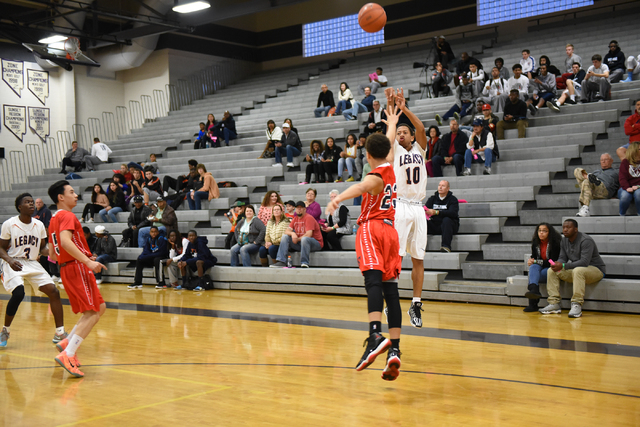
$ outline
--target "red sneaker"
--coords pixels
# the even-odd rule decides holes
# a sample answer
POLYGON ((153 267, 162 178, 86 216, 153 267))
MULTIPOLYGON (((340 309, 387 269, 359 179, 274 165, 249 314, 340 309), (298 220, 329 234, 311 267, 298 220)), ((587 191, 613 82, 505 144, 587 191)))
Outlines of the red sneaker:
POLYGON ((69 343, 68 338, 65 337, 65 338, 58 342, 56 344, 57 349, 62 352, 63 351, 65 350, 69 343))
POLYGON ((64 350, 54 360, 61 366, 70 374, 75 377, 79 378, 84 377, 84 373, 81 372, 76 365, 76 360, 75 356, 70 358, 64 350))
POLYGON ((401 363, 400 357, 401 353, 397 348, 389 348, 388 352, 386 365, 382 373, 382 379, 389 381, 394 381, 399 376, 401 363))

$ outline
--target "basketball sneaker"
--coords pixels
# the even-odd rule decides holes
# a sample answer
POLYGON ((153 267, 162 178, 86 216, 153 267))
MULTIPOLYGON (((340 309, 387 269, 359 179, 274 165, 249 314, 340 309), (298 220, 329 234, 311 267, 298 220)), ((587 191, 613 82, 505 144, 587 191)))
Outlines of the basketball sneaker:
POLYGON ((68 338, 66 337, 60 341, 56 343, 56 348, 61 352, 65 350, 69 343, 68 338))
POLYGON ((9 339, 10 333, 5 329, 7 328, 3 327, 1 332, 0 333, 0 347, 6 347, 7 345, 7 340, 9 339))
POLYGON ((578 318, 582 316, 582 308, 581 304, 572 302, 570 311, 568 315, 569 318, 578 318))
POLYGON ((382 335, 378 333, 372 333, 368 338, 364 340, 363 346, 366 346, 365 352, 356 367, 356 371, 360 371, 366 368, 374 362, 377 356, 384 352, 391 344, 391 341, 382 335))
POLYGON ((421 302, 412 302, 411 306, 408 312, 410 319, 410 323, 413 327, 420 328, 422 327, 421 311, 423 311, 421 302))
POLYGON ((54 344, 56 344, 68 337, 68 335, 65 331, 64 333, 60 335, 56 334, 54 335, 53 340, 52 340, 54 344))
POLYGON ((76 364, 77 362, 75 356, 69 357, 65 351, 62 351, 54 360, 70 374, 75 377, 84 377, 84 373, 79 370, 76 364))
POLYGON ((401 352, 396 348, 389 348, 388 352, 386 365, 382 373, 382 379, 389 381, 394 381, 399 375, 399 371, 401 364, 400 356, 401 352))
POLYGON ((559 304, 548 304, 547 306, 539 310, 540 313, 544 315, 549 314, 557 314, 561 313, 561 308, 559 304))

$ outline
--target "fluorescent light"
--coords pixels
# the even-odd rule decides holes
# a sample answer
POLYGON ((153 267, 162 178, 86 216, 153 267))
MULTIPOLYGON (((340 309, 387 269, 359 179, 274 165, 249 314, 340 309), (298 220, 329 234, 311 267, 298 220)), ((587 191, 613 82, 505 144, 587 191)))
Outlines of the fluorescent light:
POLYGON ((182 2, 172 8, 173 11, 179 13, 189 13, 205 9, 210 8, 209 2, 205 1, 188 1, 182 2))
POLYGON ((44 44, 48 44, 65 41, 68 37, 66 36, 57 35, 53 35, 39 40, 39 43, 44 44))

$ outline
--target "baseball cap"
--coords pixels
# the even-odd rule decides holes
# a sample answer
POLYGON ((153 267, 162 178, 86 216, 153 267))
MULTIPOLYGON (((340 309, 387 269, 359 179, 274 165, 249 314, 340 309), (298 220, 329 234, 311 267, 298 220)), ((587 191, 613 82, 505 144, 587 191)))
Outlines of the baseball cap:
POLYGON ((164 201, 165 201, 164 197, 162 196, 158 196, 156 200, 157 202, 164 201))
POLYGON ((483 126, 483 120, 479 118, 477 118, 473 120, 472 126, 483 126))
POLYGON ((485 110, 490 110, 491 108, 492 107, 488 104, 484 104, 482 107, 483 112, 485 110))
POLYGON ((295 206, 298 207, 302 207, 306 208, 306 205, 304 201, 298 201, 295 206))
POLYGON ((144 200, 143 196, 139 195, 135 195, 133 199, 134 203, 142 203, 144 200))
POLYGON ((292 200, 288 200, 290 201, 285 202, 285 205, 290 205, 295 207, 296 205, 296 203, 292 200))
POLYGON ((245 206, 245 203, 241 201, 236 201, 236 203, 231 207, 238 207, 245 206))
POLYGON ((96 234, 101 234, 101 235, 106 233, 106 228, 104 226, 100 225, 97 225, 94 230, 96 234))
POLYGON ((290 125, 288 123, 284 123, 282 126, 283 128, 287 127, 285 128, 290 128, 290 125))

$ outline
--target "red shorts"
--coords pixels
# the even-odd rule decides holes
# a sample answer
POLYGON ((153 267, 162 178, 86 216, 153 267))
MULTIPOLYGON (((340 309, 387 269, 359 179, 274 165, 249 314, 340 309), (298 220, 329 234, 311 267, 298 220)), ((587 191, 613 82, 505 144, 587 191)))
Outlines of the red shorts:
POLYGON ((71 261, 60 268, 60 275, 72 309, 75 314, 87 311, 100 311, 100 306, 104 301, 98 289, 94 274, 83 264, 76 261, 71 261))
POLYGON ((361 271, 376 270, 382 271, 383 275, 383 282, 389 281, 398 277, 401 270, 402 259, 399 255, 399 243, 398 234, 393 225, 390 225, 381 220, 374 220, 363 223, 357 232, 356 249, 358 264, 361 271))

